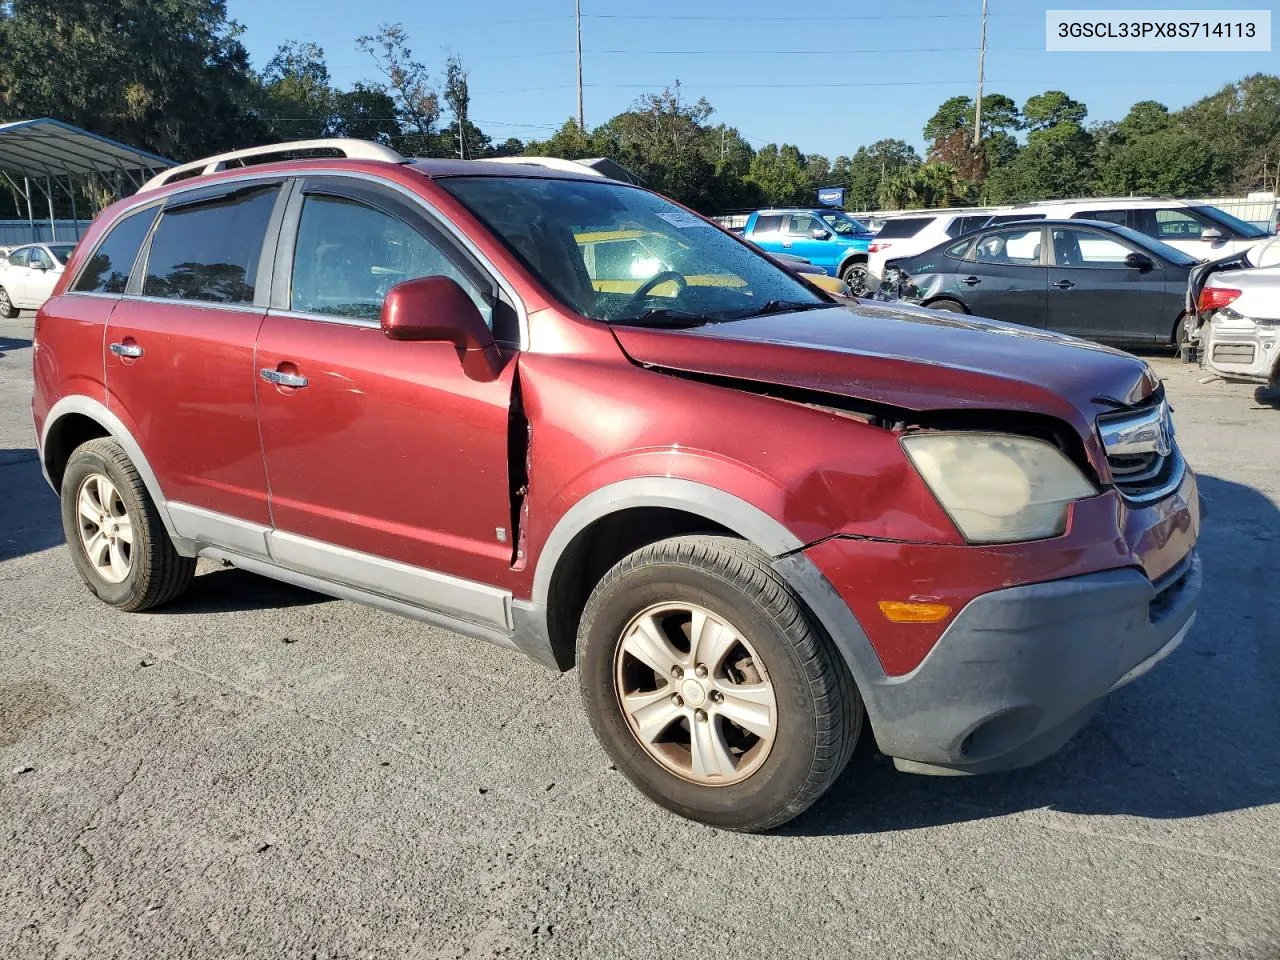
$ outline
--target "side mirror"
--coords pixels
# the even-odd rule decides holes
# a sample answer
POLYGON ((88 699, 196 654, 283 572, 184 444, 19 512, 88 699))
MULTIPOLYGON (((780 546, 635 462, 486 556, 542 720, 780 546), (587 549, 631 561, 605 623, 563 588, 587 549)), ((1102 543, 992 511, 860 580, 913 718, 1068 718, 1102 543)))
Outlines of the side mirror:
POLYGON ((387 338, 395 341, 448 342, 458 350, 464 370, 476 380, 494 380, 502 367, 502 358, 492 334, 474 302, 456 281, 446 276, 430 276, 405 281, 392 287, 387 294, 382 307, 380 320, 382 331, 387 338))
POLYGON ((820 228, 812 228, 810 236, 815 240, 825 240, 829 239, 831 235, 827 230, 820 228))
POLYGON ((1142 253, 1132 252, 1127 255, 1124 262, 1126 266, 1145 272, 1152 269, 1154 264, 1151 258, 1142 253))
POLYGON ((41 272, 45 272, 49 269, 47 265, 42 261, 32 262, 29 264, 32 268, 37 270, 41 272))
POLYGON ((1213 227, 1202 229, 1200 236, 1200 240, 1216 243, 1226 240, 1225 234, 1220 230, 1213 227))

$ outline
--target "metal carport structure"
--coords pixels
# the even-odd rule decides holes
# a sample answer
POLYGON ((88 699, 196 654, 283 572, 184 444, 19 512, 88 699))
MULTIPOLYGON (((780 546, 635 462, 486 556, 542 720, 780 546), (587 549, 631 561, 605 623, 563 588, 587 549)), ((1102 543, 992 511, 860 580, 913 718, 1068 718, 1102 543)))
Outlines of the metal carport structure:
POLYGON ((122 143, 61 121, 47 117, 0 124, 0 174, 18 199, 25 200, 27 217, 34 236, 36 190, 45 195, 52 238, 57 239, 54 200, 56 190, 61 189, 69 198, 73 222, 77 219, 77 180, 88 187, 94 214, 107 197, 121 195, 130 189, 135 190, 156 173, 174 165, 175 161, 122 143))

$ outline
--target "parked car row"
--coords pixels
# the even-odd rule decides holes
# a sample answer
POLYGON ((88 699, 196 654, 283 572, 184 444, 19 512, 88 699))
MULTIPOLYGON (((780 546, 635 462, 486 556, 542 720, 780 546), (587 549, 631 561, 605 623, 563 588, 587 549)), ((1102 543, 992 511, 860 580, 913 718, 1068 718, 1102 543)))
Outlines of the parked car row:
POLYGON ((51 294, 76 244, 51 242, 31 244, 14 247, 0 260, 0 318, 11 318, 21 309, 38 309, 51 294))
POLYGON ((1115 344, 1176 345, 1184 330, 1183 308, 1190 269, 1198 262, 1191 256, 1121 225, 1099 221, 1055 219, 1017 222, 976 231, 914 256, 890 261, 878 297, 1001 320, 1115 344))

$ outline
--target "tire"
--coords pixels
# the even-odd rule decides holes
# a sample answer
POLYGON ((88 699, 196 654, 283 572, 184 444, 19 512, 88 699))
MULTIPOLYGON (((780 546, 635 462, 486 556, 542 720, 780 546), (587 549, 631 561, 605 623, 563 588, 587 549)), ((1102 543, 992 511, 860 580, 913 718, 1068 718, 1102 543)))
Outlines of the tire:
POLYGON ((870 277, 867 261, 855 261, 848 264, 840 271, 839 278, 846 283, 853 297, 868 297, 875 291, 868 290, 870 277))
POLYGON ((1182 314, 1176 321, 1171 338, 1171 343, 1175 354, 1183 363, 1193 363, 1197 360, 1195 345, 1191 340, 1188 325, 1192 321, 1188 315, 1182 314))
POLYGON ((634 552, 611 569, 593 590, 582 616, 577 640, 581 690, 591 725, 616 766, 650 799, 685 818, 744 833, 768 830, 789 821, 817 801, 845 768, 860 734, 865 711, 848 671, 828 637, 810 618, 758 549, 737 539, 712 536, 684 536, 658 542, 634 552), (654 746, 642 744, 641 724, 625 706, 624 702, 650 707, 644 723, 654 746), (696 756, 720 760, 718 774, 695 760, 695 730, 699 747, 696 756), (701 651, 690 641, 700 621, 701 651), (666 670, 665 654, 675 665, 661 675, 655 661, 666 670), (730 712, 758 732, 729 719, 730 712), (700 658, 710 662, 705 673, 697 664, 700 658), (652 643, 655 627, 661 642, 652 643))
POLYGON ((6 290, 0 286, 0 318, 9 319, 18 316, 19 311, 13 304, 6 290))
POLYGON ((64 531, 75 567, 91 591, 105 603, 128 612, 142 611, 169 602, 185 592, 194 577, 196 560, 178 555, 140 476, 118 443, 109 438, 98 438, 79 446, 69 459, 61 484, 62 518, 64 531))
POLYGON ((965 314, 969 312, 957 301, 946 299, 940 299, 931 302, 925 305, 927 308, 941 311, 965 314))

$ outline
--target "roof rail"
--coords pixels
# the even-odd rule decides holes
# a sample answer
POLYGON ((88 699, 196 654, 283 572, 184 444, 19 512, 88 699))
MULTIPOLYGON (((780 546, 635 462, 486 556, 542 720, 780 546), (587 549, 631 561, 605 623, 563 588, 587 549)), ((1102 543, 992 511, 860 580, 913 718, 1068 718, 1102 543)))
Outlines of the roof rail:
POLYGON ((325 138, 264 145, 224 153, 171 168, 149 180, 139 189, 139 193, 158 188, 168 183, 210 174, 227 169, 229 164, 248 158, 270 156, 274 154, 284 155, 310 151, 336 151, 348 159, 368 159, 400 164, 407 161, 400 154, 388 147, 368 141, 346 138, 325 138))

